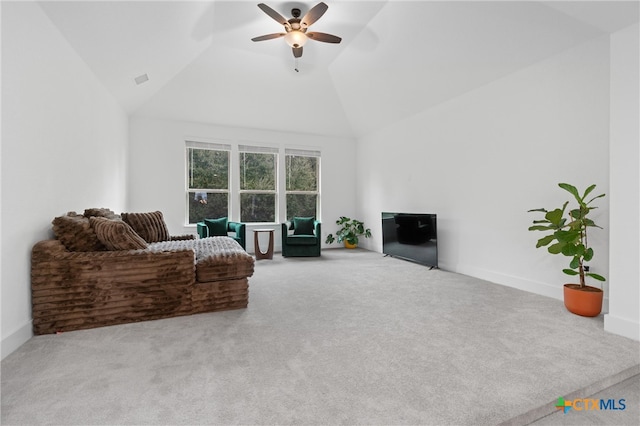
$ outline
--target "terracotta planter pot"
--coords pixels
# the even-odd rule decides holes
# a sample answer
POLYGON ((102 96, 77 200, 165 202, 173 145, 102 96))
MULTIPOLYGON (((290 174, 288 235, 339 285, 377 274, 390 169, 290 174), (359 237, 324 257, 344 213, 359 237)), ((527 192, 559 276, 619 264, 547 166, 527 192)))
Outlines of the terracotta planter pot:
POLYGON ((571 312, 578 315, 589 317, 594 317, 599 315, 602 309, 603 295, 603 291, 599 288, 588 286, 581 288, 579 284, 564 284, 564 303, 566 308, 571 312))
POLYGON ((346 240, 344 240, 344 244, 345 248, 350 249, 355 249, 357 246, 357 244, 351 244, 346 240))

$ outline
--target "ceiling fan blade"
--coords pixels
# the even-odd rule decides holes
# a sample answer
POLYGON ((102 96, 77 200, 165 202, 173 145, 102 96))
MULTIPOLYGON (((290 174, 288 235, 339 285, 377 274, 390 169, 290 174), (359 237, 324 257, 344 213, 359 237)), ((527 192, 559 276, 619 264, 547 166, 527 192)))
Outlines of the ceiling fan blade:
POLYGON ((309 32, 305 34, 312 40, 319 41, 329 43, 340 43, 342 39, 340 37, 333 35, 325 33, 319 32, 309 32))
POLYGON ((286 35, 286 33, 272 33, 274 34, 269 34, 252 38, 251 40, 255 42, 260 41, 268 40, 277 38, 282 37, 286 35))
POLYGON ((297 47, 292 48, 293 52, 293 56, 296 58, 297 58, 301 57, 303 52, 303 48, 301 47, 297 47))
POLYGON ((321 17, 327 11, 328 7, 324 2, 321 2, 308 11, 302 19, 300 23, 303 27, 309 27, 321 17))
POLYGON ((273 19, 282 25, 286 26, 289 25, 288 21, 281 15, 277 12, 265 4, 261 3, 257 5, 260 9, 273 19))

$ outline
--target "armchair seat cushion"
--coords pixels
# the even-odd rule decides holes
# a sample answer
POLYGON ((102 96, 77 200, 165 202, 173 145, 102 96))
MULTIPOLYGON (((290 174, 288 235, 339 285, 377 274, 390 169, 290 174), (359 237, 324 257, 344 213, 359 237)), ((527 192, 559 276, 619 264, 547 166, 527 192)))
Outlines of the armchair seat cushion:
POLYGON ((311 246, 315 245, 319 242, 316 236, 310 235, 290 235, 286 237, 286 244, 291 245, 311 245, 311 246))

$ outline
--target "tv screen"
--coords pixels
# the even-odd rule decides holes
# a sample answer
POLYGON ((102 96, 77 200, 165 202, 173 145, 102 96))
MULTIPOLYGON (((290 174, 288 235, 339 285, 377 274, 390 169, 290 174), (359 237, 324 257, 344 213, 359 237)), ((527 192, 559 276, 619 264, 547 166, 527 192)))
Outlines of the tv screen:
POLYGON ((436 214, 389 212, 382 212, 383 254, 412 261, 434 268, 438 266, 437 243, 437 225, 436 214))

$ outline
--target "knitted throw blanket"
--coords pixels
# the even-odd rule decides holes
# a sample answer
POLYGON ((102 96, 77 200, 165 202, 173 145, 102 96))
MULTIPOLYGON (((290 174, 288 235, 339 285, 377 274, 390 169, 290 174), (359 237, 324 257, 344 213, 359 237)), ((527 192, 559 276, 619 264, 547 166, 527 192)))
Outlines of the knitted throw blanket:
POLYGON ((242 279, 246 283, 246 278, 252 276, 254 271, 254 258, 245 252, 235 240, 229 237, 220 236, 189 240, 168 241, 149 244, 147 250, 156 251, 179 250, 195 250, 196 280, 201 283, 225 280, 233 280, 242 279))
POLYGON ((229 237, 218 236, 220 237, 211 237, 199 239, 170 241, 166 241, 150 243, 147 249, 154 252, 158 252, 176 250, 187 250, 191 249, 195 251, 195 261, 197 264, 213 262, 218 263, 231 263, 241 259, 245 260, 252 257, 246 253, 239 243, 229 237))

